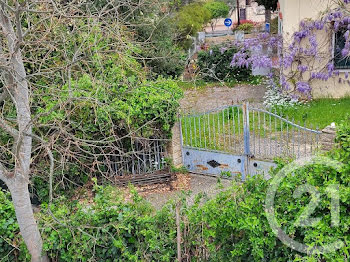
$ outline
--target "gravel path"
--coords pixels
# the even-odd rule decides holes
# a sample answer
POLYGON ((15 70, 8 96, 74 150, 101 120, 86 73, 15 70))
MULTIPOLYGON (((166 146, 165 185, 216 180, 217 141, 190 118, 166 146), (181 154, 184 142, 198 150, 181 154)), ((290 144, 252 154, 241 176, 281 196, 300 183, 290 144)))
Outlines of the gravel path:
POLYGON ((261 107, 266 89, 267 88, 263 85, 252 86, 248 85, 241 85, 234 87, 214 87, 195 90, 186 90, 184 96, 184 97, 180 103, 182 112, 205 112, 222 106, 229 105, 241 104, 244 102, 248 102, 255 106, 261 107))

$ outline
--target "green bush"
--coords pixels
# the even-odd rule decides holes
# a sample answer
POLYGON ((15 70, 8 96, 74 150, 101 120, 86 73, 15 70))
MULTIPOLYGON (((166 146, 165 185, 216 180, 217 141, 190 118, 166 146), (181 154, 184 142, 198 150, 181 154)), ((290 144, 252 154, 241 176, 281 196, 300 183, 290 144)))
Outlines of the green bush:
MULTIPOLYGON (((126 151, 132 150, 129 138, 113 142, 110 138, 116 133, 121 137, 131 133, 140 137, 156 137, 161 138, 170 137, 172 127, 176 120, 180 99, 183 93, 174 80, 161 78, 154 81, 140 81, 129 75, 116 65, 111 65, 111 68, 105 67, 104 72, 109 75, 106 82, 95 81, 87 74, 71 82, 73 100, 69 99, 68 84, 53 89, 49 89, 37 96, 37 109, 39 113, 45 113, 39 119, 41 126, 51 126, 58 122, 66 126, 68 131, 79 139, 102 141, 108 141, 115 148, 122 148, 126 151), (57 106, 65 104, 65 107, 57 106)), ((53 178, 56 185, 54 194, 60 194, 60 190, 67 194, 78 185, 84 185, 91 177, 96 175, 103 179, 101 173, 106 171, 105 162, 101 160, 99 168, 93 174, 90 168, 92 164, 89 154, 101 155, 101 149, 86 145, 79 156, 79 162, 72 158, 65 159, 65 164, 56 168, 53 178)), ((36 194, 42 202, 46 202, 48 194, 47 177, 47 159, 38 159, 32 165, 38 168, 33 181, 36 194)), ((70 143, 63 135, 57 140, 56 145, 69 148, 70 143)), ((116 154, 116 152, 111 152, 107 154, 116 154)))
POLYGON ((241 25, 237 26, 235 30, 242 31, 244 31, 246 33, 251 33, 253 31, 254 27, 254 25, 250 23, 245 23, 243 24, 239 24, 241 25))
POLYGON ((343 121, 339 126, 337 130, 336 142, 339 147, 339 149, 334 152, 336 156, 336 158, 344 163, 349 164, 350 167, 350 117, 349 115, 347 121, 343 121))
POLYGON ((20 235, 19 231, 19 227, 16 220, 15 212, 14 207, 10 199, 10 193, 0 190, 0 261, 5 262, 12 262, 17 260, 22 261, 29 261, 28 253, 20 235), (19 250, 24 250, 20 254, 19 250))
POLYGON ((181 38, 183 43, 182 44, 184 48, 188 48, 191 44, 191 41, 189 41, 189 36, 195 36, 203 27, 206 24, 211 21, 211 14, 209 10, 203 7, 202 3, 194 3, 187 5, 183 6, 179 11, 176 16, 176 24, 181 38))
POLYGON ((182 74, 186 63, 187 53, 177 44, 178 36, 177 27, 172 18, 168 17, 164 17, 164 13, 153 17, 145 22, 145 18, 142 16, 138 16, 139 21, 139 25, 135 27, 137 34, 137 38, 145 45, 141 50, 141 56, 140 61, 145 64, 146 64, 147 68, 151 70, 152 76, 156 78, 160 75, 167 77, 175 77, 182 74))
POLYGON ((211 15, 211 19, 215 19, 225 17, 228 15, 229 11, 229 7, 226 3, 219 1, 210 1, 206 3, 205 2, 204 7, 210 11, 211 15))
POLYGON ((160 211, 154 216, 149 205, 136 194, 133 194, 133 198, 130 202, 126 202, 120 193, 111 187, 105 187, 95 186, 95 192, 94 203, 89 205, 76 203, 68 204, 63 205, 59 204, 51 206, 52 214, 63 224, 58 224, 55 219, 44 213, 49 209, 46 206, 41 217, 41 224, 44 229, 44 250, 47 251, 48 256, 55 261, 124 261, 171 261, 175 256, 176 249, 175 248, 176 229, 174 217, 173 213, 160 211))
POLYGON ((210 1, 204 4, 204 9, 205 7, 209 11, 211 15, 211 19, 210 23, 213 31, 219 18, 227 17, 229 13, 230 9, 228 5, 224 2, 220 1, 210 1))
MULTIPOLYGON (((235 183, 229 189, 218 194, 215 198, 208 200, 203 196, 199 195, 192 206, 188 206, 183 200, 181 211, 181 227, 183 231, 182 251, 184 256, 193 261, 342 261, 349 256, 350 200, 350 125, 345 121, 338 129, 337 139, 338 148, 328 154, 329 158, 345 163, 338 170, 321 163, 312 163, 294 169, 293 174, 288 174, 281 182, 276 193, 274 206, 277 220, 283 230, 293 239, 309 246, 327 244, 335 240, 343 240, 344 246, 336 252, 325 254, 305 255, 292 250, 281 242, 271 230, 265 211, 265 199, 271 180, 267 181, 261 176, 250 177, 243 183, 235 183), (321 193, 320 202, 312 214, 314 218, 320 218, 320 222, 313 227, 299 227, 295 222, 310 201, 310 195, 306 193, 295 199, 293 194, 297 188, 306 183, 313 186, 321 193), (326 193, 327 187, 332 184, 339 184, 340 219, 337 227, 331 226, 332 199, 326 193)), ((94 186, 94 202, 82 203, 60 199, 51 207, 54 219, 47 206, 43 206, 39 219, 44 241, 44 249, 53 261, 137 261, 174 261, 176 257, 176 230, 174 204, 170 203, 159 211, 155 211, 132 190, 133 200, 126 202, 121 194, 111 187, 94 186)), ((0 192, 0 227, 1 239, 8 240, 0 242, 0 258, 5 257, 13 248, 7 243, 17 243, 16 247, 20 248, 19 235, 12 206, 6 194, 0 192)), ((20 255, 16 249, 6 261, 25 261, 25 250, 20 255)), ((278 167, 272 173, 273 178, 288 162, 278 161, 278 167)))
POLYGON ((225 47, 214 46, 211 50, 207 51, 202 51, 198 53, 198 64, 202 77, 207 81, 217 81, 236 82, 240 82, 244 81, 248 82, 254 79, 251 73, 251 69, 249 68, 232 67, 230 64, 232 60, 233 56, 237 51, 234 47, 224 48, 225 47))

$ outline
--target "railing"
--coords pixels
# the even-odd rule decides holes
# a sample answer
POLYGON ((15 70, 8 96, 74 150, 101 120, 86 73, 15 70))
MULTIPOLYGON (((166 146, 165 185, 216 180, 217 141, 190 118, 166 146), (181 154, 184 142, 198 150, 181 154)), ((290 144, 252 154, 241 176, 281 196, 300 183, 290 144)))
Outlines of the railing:
POLYGON ((311 155, 318 151, 319 147, 319 137, 321 133, 317 128, 309 127, 300 123, 296 124, 294 120, 290 120, 281 116, 274 112, 257 108, 249 107, 249 103, 244 105, 235 105, 218 108, 205 113, 188 115, 181 116, 182 143, 183 147, 204 150, 229 153, 236 155, 248 155, 257 159, 266 160, 271 160, 277 157, 282 157, 297 158, 311 155))
POLYGON ((111 157, 111 160, 108 166, 109 166, 111 176, 129 176, 133 177, 141 175, 150 174, 163 170, 167 167, 167 163, 166 158, 167 158, 166 147, 169 140, 165 139, 154 139, 138 138, 134 138, 130 140, 130 149, 126 152, 121 151, 121 152, 111 157))

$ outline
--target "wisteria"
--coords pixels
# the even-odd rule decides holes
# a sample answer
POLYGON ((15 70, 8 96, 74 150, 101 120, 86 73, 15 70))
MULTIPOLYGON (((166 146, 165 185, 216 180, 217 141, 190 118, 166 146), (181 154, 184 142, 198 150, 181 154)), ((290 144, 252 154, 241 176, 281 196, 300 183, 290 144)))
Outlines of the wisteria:
POLYGON ((307 82, 302 82, 300 81, 296 83, 296 87, 297 91, 298 91, 302 93, 309 93, 311 91, 311 87, 310 86, 307 82))
MULTIPOLYGON (((300 22, 300 30, 294 33, 289 45, 284 44, 281 36, 272 36, 267 33, 263 33, 254 38, 235 42, 234 44, 239 50, 232 59, 231 65, 241 67, 251 67, 252 69, 265 68, 272 70, 276 66, 270 54, 265 50, 280 50, 277 65, 281 71, 280 84, 283 89, 288 92, 294 94, 298 93, 309 98, 312 90, 311 85, 312 80, 319 80, 326 81, 334 77, 338 77, 340 82, 350 82, 345 80, 349 77, 348 73, 340 75, 339 70, 335 64, 335 59, 341 60, 350 55, 350 18, 349 13, 346 8, 339 6, 315 21, 306 20, 300 22), (344 42, 343 46, 335 45, 335 52, 336 58, 329 54, 322 51, 320 40, 318 38, 318 31, 323 31, 328 35, 334 33, 336 37, 343 36, 344 42)), ((330 53, 334 52, 331 37, 328 40, 330 53)), ((343 0, 343 4, 349 4, 350 0, 343 0)))

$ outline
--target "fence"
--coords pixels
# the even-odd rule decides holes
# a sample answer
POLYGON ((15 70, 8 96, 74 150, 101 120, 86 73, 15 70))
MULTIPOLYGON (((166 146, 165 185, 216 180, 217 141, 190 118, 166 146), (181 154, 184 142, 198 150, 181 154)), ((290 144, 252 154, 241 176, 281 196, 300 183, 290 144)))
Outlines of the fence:
POLYGON ((271 160, 277 157, 284 157, 297 158, 314 154, 319 148, 320 144, 319 141, 321 132, 315 127, 306 127, 305 123, 303 124, 282 117, 275 111, 269 111, 244 105, 234 105, 216 109, 205 113, 183 116, 181 120, 183 141, 183 147, 188 148, 228 153, 235 155, 248 155, 260 160, 271 160))
POLYGON ((165 139, 132 138, 128 142, 130 143, 127 150, 123 151, 122 149, 120 153, 111 156, 110 161, 107 165, 109 169, 110 178, 113 178, 114 181, 118 183, 124 183, 133 182, 137 183, 158 182, 163 178, 169 178, 167 155, 167 150, 166 150, 169 140, 165 139))

